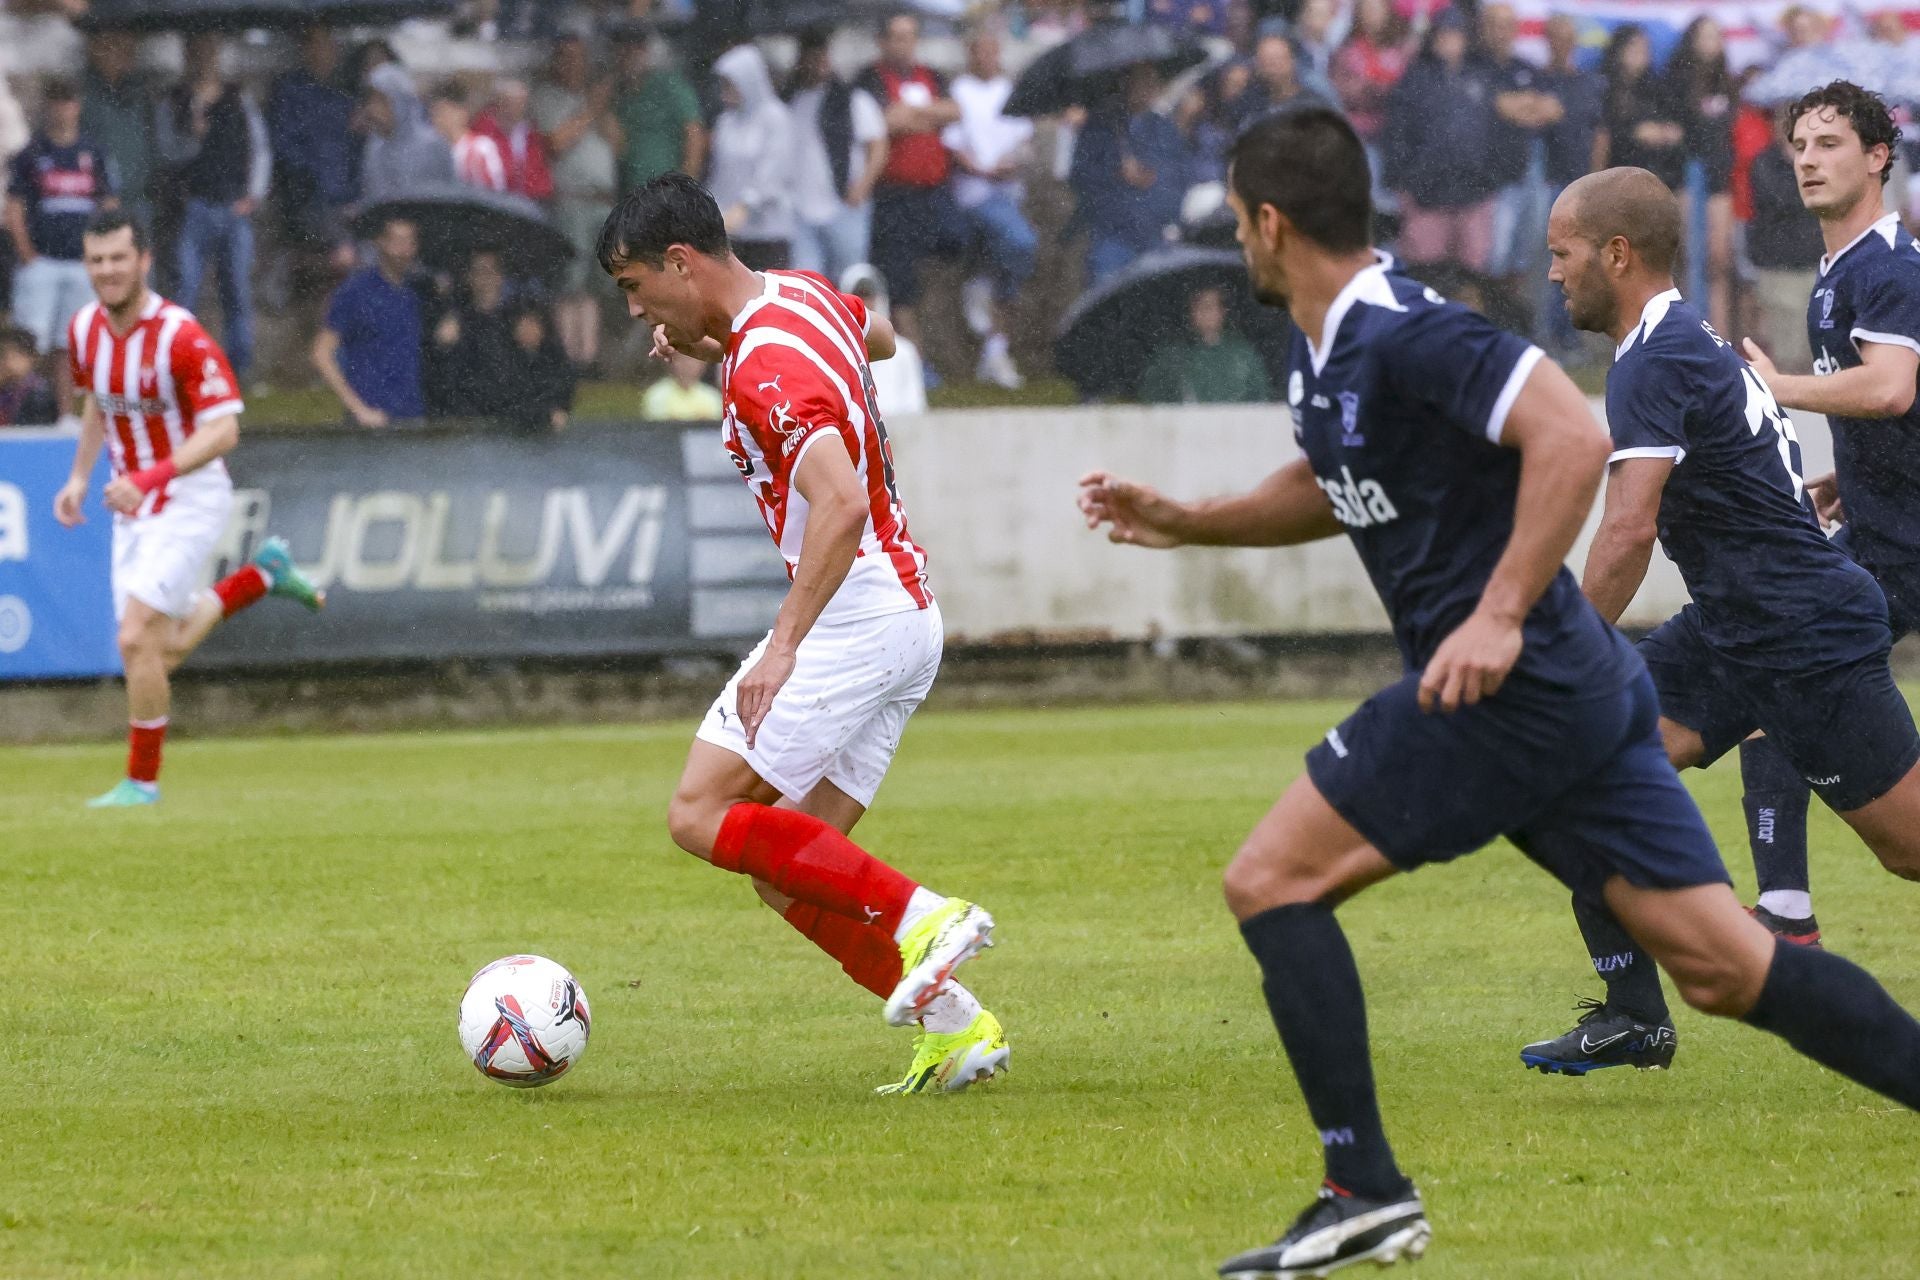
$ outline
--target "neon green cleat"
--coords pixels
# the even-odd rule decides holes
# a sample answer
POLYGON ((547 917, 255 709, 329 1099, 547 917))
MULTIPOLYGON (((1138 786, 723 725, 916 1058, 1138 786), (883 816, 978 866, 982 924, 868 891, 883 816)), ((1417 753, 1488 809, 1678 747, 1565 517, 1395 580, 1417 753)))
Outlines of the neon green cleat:
POLYGON ((930 1091, 961 1092, 973 1084, 989 1082, 996 1074, 1009 1070, 1010 1050, 1000 1023, 990 1012, 982 1010, 968 1027, 959 1032, 943 1034, 923 1031, 915 1038, 915 1057, 904 1080, 875 1089, 881 1095, 904 1095, 930 1091))
POLYGON ((88 801, 86 806, 93 809, 147 806, 157 804, 159 798, 158 785, 138 783, 130 779, 123 779, 109 791, 88 801))
POLYGON ((294 563, 285 539, 275 535, 265 540, 250 562, 270 580, 269 594, 293 599, 312 611, 319 611, 325 605, 325 593, 315 588, 294 563))
POLYGON ((893 1026, 905 1026, 917 1020, 931 1001, 943 989, 958 966, 992 944, 990 935, 995 923, 989 913, 975 904, 953 897, 914 925, 900 945, 903 976, 885 1005, 886 1020, 893 1026))

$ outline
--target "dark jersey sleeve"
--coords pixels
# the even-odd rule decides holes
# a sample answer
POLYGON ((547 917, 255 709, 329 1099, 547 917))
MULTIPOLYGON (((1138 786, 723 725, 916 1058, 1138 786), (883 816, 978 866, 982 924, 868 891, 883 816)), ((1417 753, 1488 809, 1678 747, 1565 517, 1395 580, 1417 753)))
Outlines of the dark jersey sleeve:
POLYGON ((1529 374, 1544 354, 1539 348, 1456 303, 1426 306, 1418 303, 1381 349, 1390 382, 1398 394, 1428 406, 1458 428, 1499 444, 1506 419, 1529 374))
POLYGON ((1904 347, 1920 354, 1920 252, 1909 245, 1892 254, 1876 258, 1871 276, 1856 293, 1854 323, 1849 336, 1857 343, 1879 343, 1904 347))
POLYGON ((1642 352, 1637 359, 1617 361, 1608 378, 1606 400, 1608 427, 1614 444, 1611 460, 1645 457, 1671 457, 1677 464, 1687 453, 1686 419, 1690 396, 1683 367, 1652 359, 1642 352))

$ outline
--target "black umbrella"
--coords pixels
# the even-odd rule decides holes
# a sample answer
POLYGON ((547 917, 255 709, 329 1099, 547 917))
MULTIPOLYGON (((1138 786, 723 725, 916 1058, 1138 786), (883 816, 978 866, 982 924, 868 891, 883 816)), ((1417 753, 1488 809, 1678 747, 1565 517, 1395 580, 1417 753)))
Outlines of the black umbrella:
POLYGON ((1112 24, 1098 25, 1042 54, 1023 71, 1004 109, 1007 115, 1033 117, 1054 114, 1073 106, 1095 102, 1118 91, 1124 70, 1136 64, 1150 64, 1168 79, 1207 60, 1208 53, 1197 37, 1167 26, 1112 24))
POLYGON ((1193 293, 1204 288, 1220 288, 1227 306, 1229 324, 1258 348, 1275 385, 1283 383, 1291 324, 1283 310, 1262 306, 1252 295, 1244 259, 1238 250, 1176 245, 1152 251, 1127 268, 1083 294, 1062 318, 1054 348, 1054 367, 1088 398, 1128 398, 1136 393, 1142 372, 1164 346, 1186 340, 1190 334, 1189 306, 1193 293))
POLYGON ((236 32, 258 29, 295 29, 317 24, 329 26, 388 25, 408 18, 449 14, 457 9, 459 0, 94 0, 76 25, 87 31, 119 30, 140 33, 175 32, 236 32))
POLYGON ((356 236, 373 239, 388 219, 399 217, 414 223, 420 232, 422 258, 433 267, 458 270, 474 252, 485 250, 501 253, 505 270, 512 275, 550 276, 573 257, 574 250, 564 234, 552 226, 537 203, 518 195, 492 192, 456 183, 434 183, 367 205, 356 214, 351 227, 356 236))

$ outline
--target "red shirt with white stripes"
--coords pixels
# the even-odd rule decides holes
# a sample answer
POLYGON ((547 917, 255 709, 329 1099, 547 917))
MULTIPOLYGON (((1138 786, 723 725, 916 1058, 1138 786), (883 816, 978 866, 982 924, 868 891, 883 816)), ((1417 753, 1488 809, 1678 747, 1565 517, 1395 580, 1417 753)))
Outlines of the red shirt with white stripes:
POLYGON ((912 541, 896 487, 890 442, 876 406, 865 347, 866 310, 861 300, 841 293, 813 272, 767 271, 764 290, 735 316, 723 367, 723 442, 754 498, 792 577, 798 564, 808 513, 807 501, 791 482, 800 461, 813 447, 844 447, 867 494, 868 513, 854 565, 819 620, 845 622, 928 607, 933 598, 926 582, 926 553, 912 541))
POLYGON ((456 176, 463 184, 502 193, 508 189, 508 174, 500 149, 494 138, 484 133, 470 130, 455 143, 452 150, 456 176))
MULTIPOLYGON (((103 416, 113 472, 120 476, 170 458, 209 419, 241 413, 244 407, 227 357, 190 312, 149 291, 137 322, 127 333, 115 334, 104 307, 96 300, 83 306, 70 323, 68 350, 74 387, 90 394, 103 416)), ((160 509, 165 493, 152 497, 142 511, 160 509)), ((217 459, 201 470, 224 474, 224 463, 217 459)))

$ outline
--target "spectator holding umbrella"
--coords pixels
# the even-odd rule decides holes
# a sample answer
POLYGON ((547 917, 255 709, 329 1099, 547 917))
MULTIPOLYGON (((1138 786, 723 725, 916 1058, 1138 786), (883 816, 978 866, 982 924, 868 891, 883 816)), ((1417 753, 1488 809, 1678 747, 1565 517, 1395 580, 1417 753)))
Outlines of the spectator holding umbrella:
POLYGON ((774 90, 765 59, 756 46, 745 43, 727 51, 716 61, 714 70, 721 83, 723 110, 714 123, 710 169, 706 184, 723 213, 732 248, 741 261, 756 269, 783 269, 789 264, 793 231, 792 191, 796 138, 791 115, 774 90))
POLYGON ((1262 360, 1248 340, 1227 328, 1227 311, 1221 290, 1204 287, 1193 292, 1189 305, 1191 331, 1188 341, 1163 347, 1148 365, 1141 379, 1140 400, 1160 404, 1235 403, 1261 402, 1270 398, 1270 387, 1262 360))
POLYGON ((544 310, 533 300, 524 300, 511 306, 509 319, 512 347, 508 357, 509 389, 495 411, 511 425, 528 432, 563 430, 569 425, 576 385, 574 370, 556 338, 544 310))
POLYGON ((269 192, 273 163, 266 121, 250 95, 222 75, 220 39, 202 32, 186 39, 184 81, 160 102, 156 120, 158 151, 175 175, 185 201, 178 245, 179 303, 194 312, 207 268, 213 265, 220 290, 223 344, 236 374, 245 377, 253 356, 252 274, 254 255, 253 216, 269 192))
POLYGON ((1069 180, 1077 199, 1076 220, 1090 231, 1087 266, 1090 285, 1117 273, 1142 254, 1165 241, 1166 228, 1177 223, 1186 184, 1188 152, 1178 127, 1154 106, 1163 87, 1161 77, 1152 65, 1141 63, 1124 69, 1121 93, 1093 109, 1076 142, 1069 180))
POLYGON ((389 218, 375 240, 375 263, 347 278, 331 296, 325 321, 312 346, 312 364, 340 401, 351 422, 366 428, 415 425, 426 415, 422 378, 423 310, 416 270, 419 248, 418 228, 406 219, 389 218))
POLYGON ((1388 101, 1384 176, 1399 198, 1402 211, 1400 249, 1410 268, 1457 270, 1465 275, 1456 287, 1469 305, 1476 305, 1491 262, 1496 196, 1504 182, 1489 153, 1495 139, 1494 88, 1484 67, 1468 58, 1468 36, 1464 21, 1450 9, 1434 20, 1421 52, 1388 101))
POLYGON ((546 138, 554 189, 552 220, 574 249, 554 311, 554 327, 567 356, 578 366, 591 366, 598 358, 600 335, 600 302, 591 288, 599 276, 594 253, 600 228, 611 211, 618 183, 618 161, 625 135, 613 107, 614 87, 610 80, 592 78, 585 40, 577 34, 566 34, 555 43, 546 78, 534 91, 531 104, 532 122, 546 138))
POLYGON ((514 345, 506 279, 498 252, 479 251, 471 257, 463 286, 432 326, 423 368, 423 389, 428 417, 482 417, 494 414, 512 393, 514 345))
POLYGON ((504 163, 507 191, 544 203, 554 195, 554 186, 543 138, 530 117, 530 93, 525 81, 513 78, 504 78, 496 83, 491 104, 474 122, 473 129, 493 142, 504 163))

